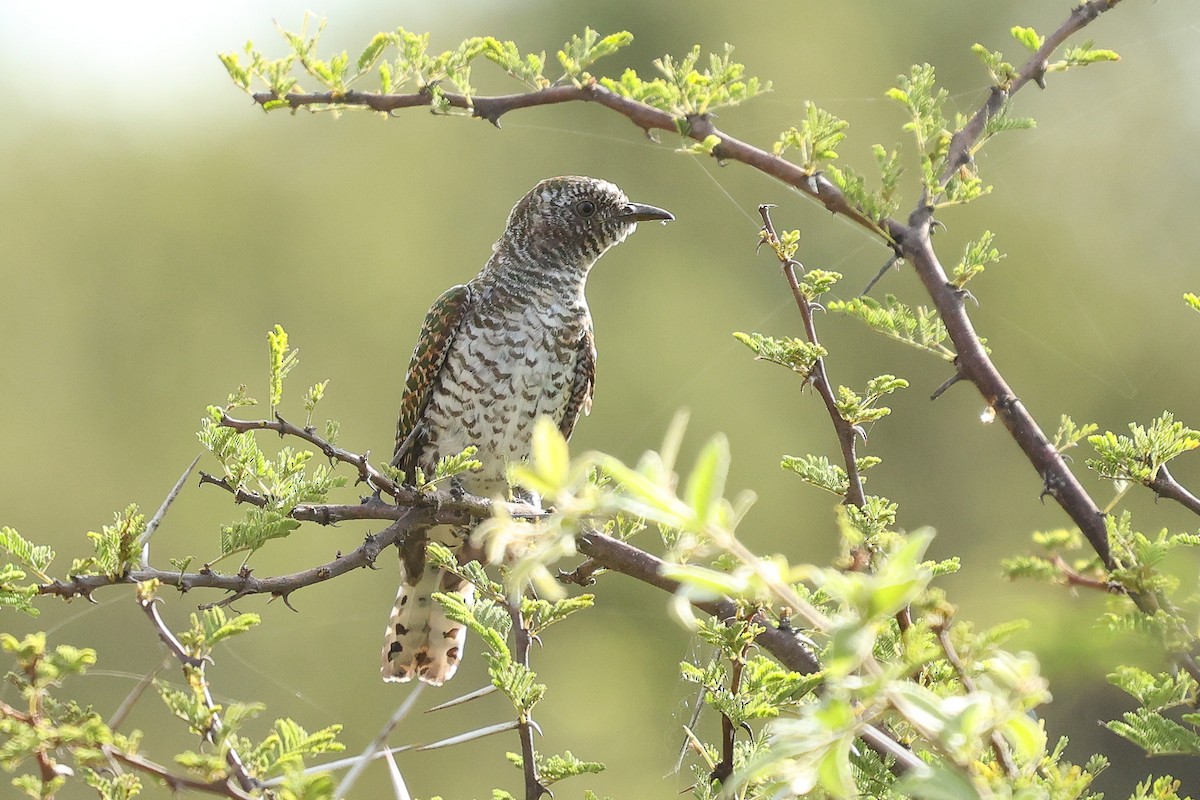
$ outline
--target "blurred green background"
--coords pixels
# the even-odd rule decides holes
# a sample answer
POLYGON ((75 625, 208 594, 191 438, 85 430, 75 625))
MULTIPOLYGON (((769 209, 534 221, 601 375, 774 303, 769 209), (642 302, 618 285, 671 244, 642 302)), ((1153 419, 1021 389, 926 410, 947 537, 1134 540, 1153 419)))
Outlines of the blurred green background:
MULTIPOLYGON (((229 80, 215 55, 252 39, 270 55, 284 54, 271 20, 295 30, 311 5, 291 0, 151 5, 117 2, 0 5, 0 67, 8 109, 0 133, 0 364, 4 370, 0 521, 58 549, 60 571, 91 550, 85 536, 131 500, 152 511, 198 448, 194 433, 204 408, 243 382, 263 397, 268 328, 281 322, 303 354, 283 411, 299 417, 299 392, 316 379, 331 379, 322 414, 341 420, 344 445, 381 454, 390 449, 403 369, 426 307, 444 287, 470 278, 484 261, 512 203, 540 178, 565 172, 602 176, 679 217, 670 227, 647 226, 598 265, 588 286, 600 353, 596 406, 572 442, 632 459, 656 444, 677 410, 691 409, 688 456, 711 434, 724 430, 735 454, 730 491, 753 487, 761 499, 742 529, 751 547, 821 564, 836 551, 831 501, 778 469, 781 454, 837 453, 821 403, 781 369, 754 363, 731 331, 799 335, 799 320, 773 259, 755 252, 758 203, 777 202, 777 225, 802 228, 804 263, 846 273, 841 297, 860 290, 888 256, 876 241, 753 171, 673 152, 677 142, 652 143, 622 118, 588 105, 535 109, 505 117, 502 128, 413 110, 398 117, 261 114, 229 80)), ((1124 61, 1051 77, 1048 91, 1026 88, 1015 111, 1037 118, 1037 130, 1002 135, 979 158, 994 195, 944 215, 937 248, 950 266, 967 240, 990 228, 1008 257, 971 286, 981 305, 971 312, 1007 379, 1041 424, 1053 431, 1062 412, 1115 431, 1169 409, 1195 427, 1200 323, 1179 297, 1200 287, 1194 252, 1200 83, 1200 5, 1128 2, 1086 31, 1124 61)), ((842 158, 870 174, 870 144, 905 142, 902 112, 882 94, 915 61, 935 64, 953 110, 972 111, 984 96, 988 79, 967 48, 976 41, 1019 57, 1009 26, 1056 27, 1071 2, 759 3, 329 3, 325 49, 358 51, 379 29, 429 30, 437 50, 487 33, 552 53, 582 27, 634 32, 634 46, 593 71, 650 73, 656 56, 732 42, 751 73, 774 81, 774 93, 720 116, 723 129, 767 148, 811 100, 852 122, 842 158)), ((964 616, 984 626, 1019 617, 1034 623, 1013 645, 1038 652, 1056 698, 1045 710, 1051 736, 1070 733, 1074 761, 1102 749, 1118 762, 1103 781, 1115 797, 1152 769, 1180 772, 1186 765, 1147 761, 1096 723, 1130 706, 1102 678, 1122 658, 1165 669, 1165 664, 1091 628, 1104 599, 1001 580, 999 558, 1027 550, 1029 533, 1067 522, 1054 504, 1037 502, 1041 483, 1000 426, 980 424, 981 398, 963 385, 931 404, 927 395, 949 375, 944 364, 832 316, 818 319, 833 381, 855 387, 885 371, 911 380, 863 451, 884 457, 868 488, 900 502, 903 527, 935 526, 934 556, 962 555, 963 572, 941 582, 964 616)), ((676 684, 677 662, 696 646, 664 613, 667 598, 614 574, 600 582, 598 610, 551 631, 534 664, 552 689, 539 711, 544 749, 607 762, 610 771, 557 794, 576 798, 585 785, 620 798, 673 796, 688 780, 670 775, 690 700, 676 684)), ((376 653, 397 580, 389 556, 378 569, 305 590, 292 599, 300 613, 250 598, 236 608, 263 614, 264 626, 223 650, 209 674, 221 698, 256 699, 312 729, 341 720, 349 751, 362 749, 410 689, 379 683, 376 653)), ((54 641, 100 648, 99 668, 71 688, 107 715, 163 654, 125 589, 98 593, 99 606, 45 602, 41 620, 4 615, 3 630, 50 627, 54 641)), ((414 796, 481 797, 495 784, 517 788, 519 775, 499 756, 516 738, 399 758, 414 796)), ((188 486, 155 541, 155 555, 215 556, 217 524, 239 514, 222 492, 188 486)), ((304 568, 358 545, 365 527, 305 530, 253 557, 259 576, 304 568)), ((425 741, 505 718, 505 708, 495 697, 456 710, 404 720, 391 742, 425 741)), ((1135 492, 1125 501, 1145 531, 1195 529, 1181 509, 1135 492)), ((150 697, 130 720, 165 748, 194 744, 150 697)), ((421 698, 426 707, 484 683, 475 645, 453 685, 421 698)), ((916 278, 906 269, 890 272, 876 292, 922 302, 916 278)), ((167 595, 166 614, 176 625, 211 594, 167 595)), ((390 796, 383 768, 371 769, 354 796, 390 796)), ((518 90, 482 62, 475 77, 485 91, 518 90)), ((1200 467, 1186 459, 1173 471, 1186 485, 1200 486, 1200 467)), ((1083 476, 1102 505, 1113 487, 1083 476)), ((1180 578, 1194 584, 1196 564, 1179 564, 1180 578)), ((916 197, 909 171, 905 210, 916 197)))

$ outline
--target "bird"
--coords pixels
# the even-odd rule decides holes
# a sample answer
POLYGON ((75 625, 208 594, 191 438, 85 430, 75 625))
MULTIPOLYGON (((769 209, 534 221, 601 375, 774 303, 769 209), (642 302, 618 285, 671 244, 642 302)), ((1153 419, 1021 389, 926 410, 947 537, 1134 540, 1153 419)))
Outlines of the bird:
MULTIPOLYGON (((439 460, 474 446, 481 469, 455 477, 463 491, 486 497, 508 497, 507 465, 529 457, 535 421, 546 415, 568 439, 581 413, 589 413, 594 389, 596 357, 592 319, 583 289, 592 266, 611 247, 625 240, 641 221, 673 221, 673 214, 654 206, 631 202, 622 190, 609 181, 581 176, 562 176, 542 180, 514 205, 488 260, 474 279, 446 290, 433 303, 424 320, 406 373, 392 464, 412 484, 418 471, 432 476, 439 460)), ((462 578, 426 563, 426 539, 458 546, 457 558, 462 564, 480 555, 467 541, 467 531, 437 525, 424 536, 409 536, 400 546, 400 587, 387 626, 381 657, 381 673, 384 681, 406 682, 415 678, 436 686, 452 678, 463 657, 466 631, 431 596, 433 592, 457 593, 470 603, 475 588, 462 578)))

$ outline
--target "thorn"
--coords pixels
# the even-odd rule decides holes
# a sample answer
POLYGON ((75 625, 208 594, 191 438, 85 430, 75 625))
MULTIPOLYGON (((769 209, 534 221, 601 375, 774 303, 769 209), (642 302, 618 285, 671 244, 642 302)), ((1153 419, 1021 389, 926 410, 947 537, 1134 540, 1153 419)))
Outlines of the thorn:
POLYGON ((964 287, 958 287, 951 283, 947 283, 948 288, 951 288, 960 298, 969 298, 978 308, 980 304, 978 300, 969 290, 964 287))
POLYGON ((956 371, 953 375, 934 390, 930 397, 931 401, 936 400, 951 387, 965 378, 962 373, 956 371))
POLYGON ((856 425, 852 427, 854 435, 860 437, 865 444, 869 440, 866 432, 864 428, 860 425, 856 425))
POLYGON ((1043 489, 1039 494, 1039 501, 1044 504, 1044 497, 1048 495, 1056 499, 1058 495, 1058 478, 1052 473, 1048 472, 1043 475, 1044 486, 1043 489))
POLYGON ((823 313, 827 313, 827 309, 820 303, 815 301, 809 301, 810 310, 818 310, 823 313))
POLYGON ((948 230, 945 224, 939 220, 931 217, 930 220, 930 234, 932 235, 936 233, 939 228, 942 230, 948 230))
POLYGON ((899 263, 902 259, 899 254, 893 254, 875 276, 871 280, 860 294, 860 296, 867 295, 871 290, 884 276, 891 268, 899 263))
POLYGON ((297 609, 290 603, 290 598, 291 592, 285 592, 274 596, 280 597, 279 598, 287 608, 296 613, 299 613, 297 609))

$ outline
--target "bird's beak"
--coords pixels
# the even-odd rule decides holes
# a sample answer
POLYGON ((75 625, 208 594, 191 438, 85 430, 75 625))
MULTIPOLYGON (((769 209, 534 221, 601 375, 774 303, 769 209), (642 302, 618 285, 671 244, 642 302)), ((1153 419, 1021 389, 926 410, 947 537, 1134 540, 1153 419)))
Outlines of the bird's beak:
POLYGON ((663 209, 649 205, 633 203, 628 203, 617 213, 616 218, 626 222, 636 222, 657 220, 670 221, 675 219, 671 213, 663 209))

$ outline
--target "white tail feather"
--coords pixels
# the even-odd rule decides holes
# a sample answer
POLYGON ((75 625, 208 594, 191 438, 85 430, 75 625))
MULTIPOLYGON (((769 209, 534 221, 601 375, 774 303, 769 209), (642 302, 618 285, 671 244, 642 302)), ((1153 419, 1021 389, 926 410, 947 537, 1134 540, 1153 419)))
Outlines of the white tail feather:
POLYGON ((474 595, 474 586, 458 577, 432 566, 425 566, 415 582, 407 573, 401 558, 402 580, 395 604, 390 616, 381 657, 381 674, 385 681, 405 682, 415 677, 437 687, 453 676, 462 657, 466 636, 465 627, 447 617, 443 608, 432 597, 433 592, 452 592, 461 595, 469 602, 474 595))

